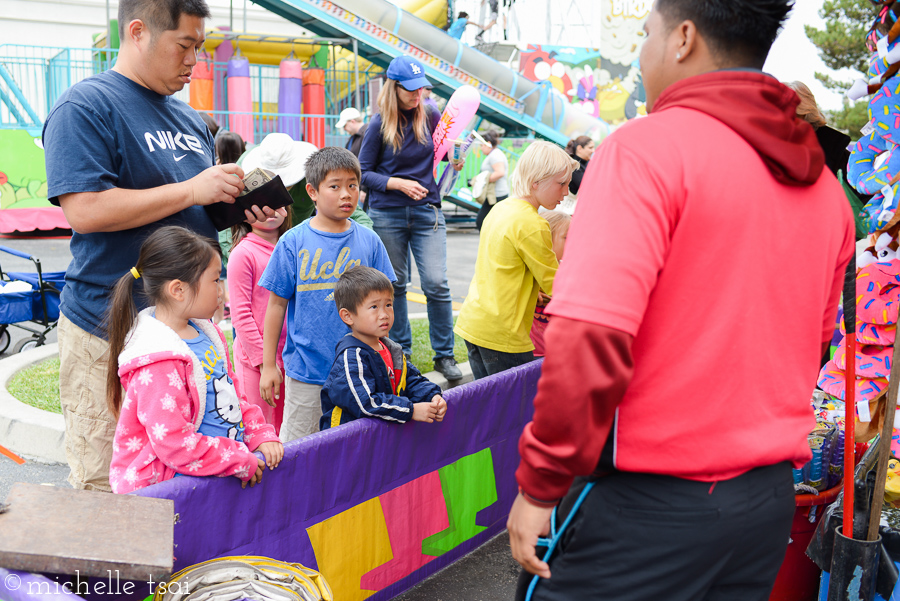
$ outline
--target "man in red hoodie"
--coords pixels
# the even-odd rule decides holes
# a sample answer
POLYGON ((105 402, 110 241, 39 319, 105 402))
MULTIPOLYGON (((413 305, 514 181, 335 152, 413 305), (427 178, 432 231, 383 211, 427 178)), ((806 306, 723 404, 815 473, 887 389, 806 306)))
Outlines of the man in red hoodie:
POLYGON ((824 346, 830 341, 843 273, 853 251, 853 228, 850 210, 809 125, 795 117, 796 93, 759 71, 792 3, 788 0, 657 0, 646 22, 640 62, 650 115, 625 125, 604 141, 588 167, 549 312, 554 315, 546 335, 547 351, 533 416, 520 439, 519 493, 508 523, 513 555, 527 572, 541 576, 533 600, 765 600, 768 596, 787 546, 794 507, 791 469, 812 457, 805 438, 815 424, 809 402, 824 346), (535 555, 536 538, 548 532, 552 507, 558 504, 560 525, 587 481, 595 482, 562 538, 550 567, 535 555))

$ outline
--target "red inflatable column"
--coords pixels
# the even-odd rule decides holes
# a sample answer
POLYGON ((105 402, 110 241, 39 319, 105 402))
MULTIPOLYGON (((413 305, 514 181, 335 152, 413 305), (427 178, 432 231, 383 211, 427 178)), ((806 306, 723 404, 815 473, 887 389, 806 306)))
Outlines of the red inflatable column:
POLYGON ((325 118, 318 115, 325 115, 325 73, 323 69, 307 69, 302 73, 303 89, 302 95, 303 101, 303 113, 309 115, 317 115, 316 117, 305 117, 304 124, 305 140, 320 148, 325 147, 325 118))
POLYGON ((213 105, 213 66, 209 56, 204 51, 198 58, 198 62, 193 68, 191 76, 191 81, 189 89, 189 105, 197 111, 204 111, 208 112, 214 110, 213 105))

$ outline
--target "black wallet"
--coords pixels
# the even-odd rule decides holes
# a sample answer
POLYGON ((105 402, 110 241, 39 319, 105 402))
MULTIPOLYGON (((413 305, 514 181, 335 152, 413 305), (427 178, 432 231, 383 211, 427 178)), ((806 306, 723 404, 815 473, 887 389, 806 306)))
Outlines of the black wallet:
POLYGON ((293 203, 292 197, 282 182, 281 177, 276 175, 271 181, 267 182, 258 188, 236 198, 234 203, 219 202, 203 206, 217 230, 225 230, 246 220, 245 210, 250 210, 255 204, 261 208, 268 207, 273 209, 289 206, 293 203))

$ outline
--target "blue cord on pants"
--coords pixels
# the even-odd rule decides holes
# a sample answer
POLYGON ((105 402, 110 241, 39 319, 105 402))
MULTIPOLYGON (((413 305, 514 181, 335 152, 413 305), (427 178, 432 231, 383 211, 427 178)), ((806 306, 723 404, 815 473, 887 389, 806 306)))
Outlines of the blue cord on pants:
MULTIPOLYGON (((541 561, 549 563, 550 558, 558 543, 562 535, 568 527, 589 492, 594 486, 596 482, 589 482, 582 491, 573 506, 559 531, 556 530, 556 522, 558 506, 552 511, 551 520, 550 538, 538 538, 538 546, 548 545, 547 551, 541 561)), ((530 583, 525 597, 525 601, 531 601, 536 586, 540 578, 538 575, 534 575, 530 583)))

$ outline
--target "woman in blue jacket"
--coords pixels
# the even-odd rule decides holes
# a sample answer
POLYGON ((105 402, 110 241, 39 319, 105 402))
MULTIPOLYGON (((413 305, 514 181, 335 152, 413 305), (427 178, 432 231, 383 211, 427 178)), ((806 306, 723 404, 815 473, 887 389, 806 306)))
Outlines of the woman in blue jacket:
POLYGON ((422 90, 430 86, 423 65, 412 57, 402 56, 394 59, 388 67, 386 83, 378 98, 379 113, 372 119, 364 137, 359 157, 362 171, 362 185, 368 188, 369 213, 376 231, 385 245, 397 278, 394 284, 394 323, 389 337, 400 344, 405 354, 410 354, 412 339, 407 309, 406 288, 409 277, 408 259, 410 250, 415 259, 427 305, 431 343, 435 353, 434 366, 449 380, 459 380, 462 376, 453 355, 452 301, 446 273, 446 227, 433 174, 434 149, 432 134, 440 118, 436 112, 429 112, 422 103, 422 90))

